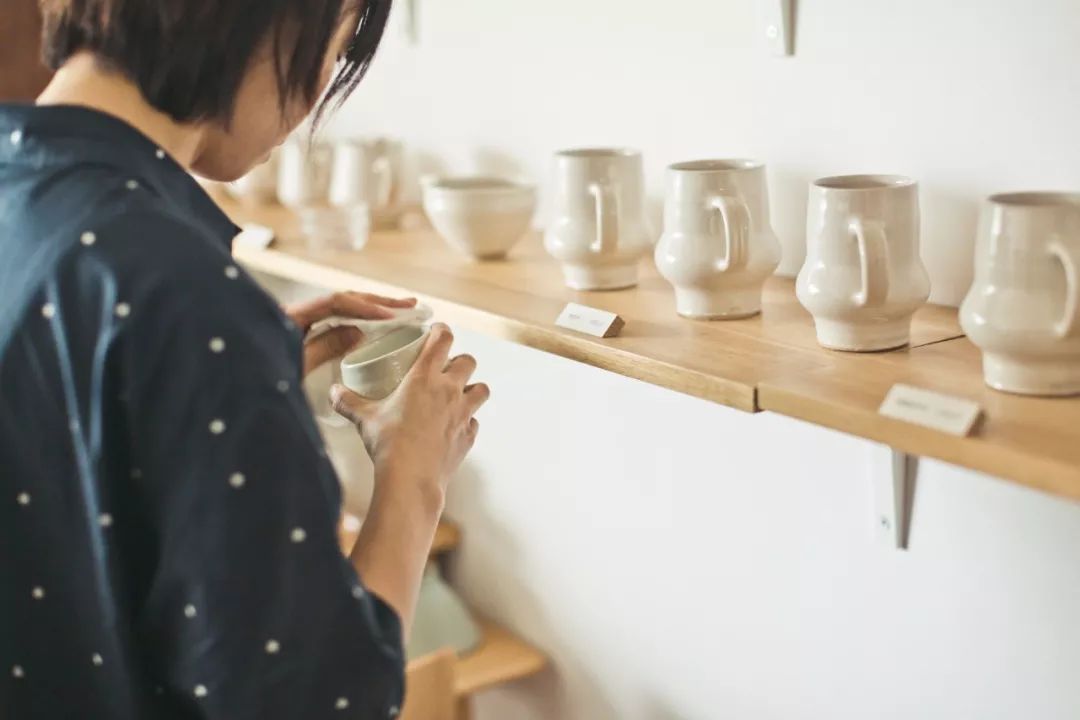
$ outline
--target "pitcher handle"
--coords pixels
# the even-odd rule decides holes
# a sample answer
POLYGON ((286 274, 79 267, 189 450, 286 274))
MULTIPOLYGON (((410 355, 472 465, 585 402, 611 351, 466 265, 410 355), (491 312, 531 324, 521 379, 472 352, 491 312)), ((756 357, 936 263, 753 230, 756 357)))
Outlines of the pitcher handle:
POLYGON ((1064 269, 1066 278, 1066 299, 1063 317, 1055 325, 1054 330, 1056 335, 1062 339, 1076 336, 1080 326, 1080 274, 1078 270, 1080 264, 1073 249, 1059 240, 1054 240, 1049 247, 1049 253, 1060 261, 1064 269))
POLYGON ((716 268, 720 273, 744 267, 748 260, 748 248, 750 229, 750 218, 748 206, 740 197, 719 195, 713 197, 710 203, 711 208, 717 211, 723 226, 724 244, 725 252, 724 259, 716 264, 716 268))
POLYGON ((389 158, 385 156, 379 156, 374 162, 372 166, 376 176, 376 199, 378 208, 390 207, 393 191, 393 185, 394 181, 393 172, 393 168, 389 158))
POLYGON ((860 265, 861 287, 854 297, 857 307, 866 307, 880 305, 888 298, 889 284, 886 237, 884 229, 880 224, 864 224, 860 218, 851 218, 848 228, 857 240, 860 265))
POLYGON ((593 197, 595 205, 596 229, 596 239, 589 248, 591 252, 603 255, 615 253, 618 241, 618 217, 617 198, 613 186, 609 183, 596 182, 589 185, 589 193, 593 197))

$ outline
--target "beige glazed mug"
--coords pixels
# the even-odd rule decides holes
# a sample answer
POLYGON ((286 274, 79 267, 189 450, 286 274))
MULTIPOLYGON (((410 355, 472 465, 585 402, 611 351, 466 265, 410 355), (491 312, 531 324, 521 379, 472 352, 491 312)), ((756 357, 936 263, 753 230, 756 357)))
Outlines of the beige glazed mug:
POLYGON ((655 251, 655 261, 660 274, 674 286, 677 314, 694 319, 735 319, 760 313, 763 282, 780 264, 780 244, 771 226, 764 164, 755 161, 726 159, 677 163, 669 167, 665 211, 665 229, 655 251))
POLYGON ((849 351, 877 351, 901 347, 909 343, 912 314, 929 298, 930 282, 919 253, 920 218, 917 182, 897 175, 850 175, 822 178, 813 182, 810 187, 807 226, 807 258, 797 277, 796 291, 799 301, 813 316, 819 343, 826 348, 849 351))
POLYGON ((654 239, 646 215, 643 166, 641 154, 635 150, 597 148, 568 150, 557 153, 555 159, 553 214, 545 239, 546 250, 562 264, 566 285, 575 290, 611 290, 632 287, 638 282, 638 261, 652 249, 654 239))
POLYGON ((1080 193, 1023 192, 990 196, 977 241, 974 283, 960 309, 961 326, 972 342, 983 351, 984 382, 995 389, 1020 394, 1055 396, 1080 394, 1080 197, 1080 193))

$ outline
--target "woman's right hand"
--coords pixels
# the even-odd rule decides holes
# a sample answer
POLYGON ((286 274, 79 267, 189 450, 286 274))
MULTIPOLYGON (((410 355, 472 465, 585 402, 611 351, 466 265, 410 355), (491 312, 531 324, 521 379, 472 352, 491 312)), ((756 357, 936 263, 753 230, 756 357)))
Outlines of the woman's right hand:
POLYGON ((467 354, 448 359, 454 336, 445 324, 437 324, 432 327, 426 343, 413 367, 395 392, 383 401, 367 400, 337 384, 331 390, 331 401, 336 411, 357 426, 374 463, 378 492, 400 484, 410 485, 405 490, 419 490, 426 501, 437 504, 437 510, 441 512, 447 481, 476 441, 479 425, 474 415, 490 396, 489 388, 483 384, 468 384, 476 368, 476 360, 467 354))

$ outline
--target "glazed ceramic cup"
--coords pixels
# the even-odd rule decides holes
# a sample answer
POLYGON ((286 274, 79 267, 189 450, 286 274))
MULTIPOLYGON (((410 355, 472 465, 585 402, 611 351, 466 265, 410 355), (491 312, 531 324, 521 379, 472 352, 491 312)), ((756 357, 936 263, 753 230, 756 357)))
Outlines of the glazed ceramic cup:
POLYGON ((694 319, 732 319, 750 316, 760 312, 763 283, 780 263, 780 244, 770 224, 765 165, 751 160, 707 160, 673 164, 668 169, 664 232, 656 248, 655 261, 660 274, 675 287, 677 314, 694 319))
POLYGON ((319 143, 311 144, 299 139, 291 139, 281 146, 279 153, 279 161, 277 195, 282 204, 292 208, 296 208, 328 204, 331 163, 333 155, 332 148, 328 145, 319 143))
POLYGON ((445 178, 429 177, 422 180, 424 209, 436 231, 457 250, 476 259, 496 259, 505 257, 509 251, 530 229, 536 203, 536 190, 531 186, 504 179, 479 177, 445 178))
POLYGON ((393 393, 416 361, 428 335, 428 327, 408 326, 393 331, 361 346, 343 359, 341 363, 342 384, 363 397, 373 400, 381 400, 393 393))
POLYGON ((638 275, 637 263, 653 246, 653 238, 646 215, 642 158, 638 151, 623 149, 579 149, 558 152, 555 159, 553 213, 544 243, 549 253, 562 263, 565 280, 568 287, 580 290, 608 290, 636 286, 638 275))
POLYGON ((1080 394, 1080 198, 1080 194, 1026 192, 991 196, 984 211, 976 249, 975 280, 960 310, 961 326, 972 342, 982 350, 985 383, 998 390, 1023 394, 1056 396, 1080 394))
POLYGON ((890 175, 852 175, 816 179, 810 186, 807 227, 807 258, 797 278, 796 290, 799 301, 813 316, 819 343, 826 348, 850 351, 876 351, 901 347, 909 342, 912 314, 929 298, 929 279, 919 253, 920 218, 917 183, 906 177, 890 175))

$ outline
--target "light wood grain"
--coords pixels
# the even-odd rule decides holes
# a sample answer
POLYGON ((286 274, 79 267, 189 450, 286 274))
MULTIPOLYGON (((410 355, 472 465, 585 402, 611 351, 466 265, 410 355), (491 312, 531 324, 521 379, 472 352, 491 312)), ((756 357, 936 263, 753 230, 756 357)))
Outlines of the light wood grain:
POLYGON ((465 697, 495 686, 535 675, 547 666, 547 659, 540 651, 507 630, 488 620, 477 618, 483 637, 481 645, 470 653, 460 657, 456 666, 455 692, 458 697, 465 697))
POLYGON ((444 650, 418 659, 408 664, 406 675, 406 691, 405 700, 399 720, 455 720, 457 712, 457 702, 454 693, 456 656, 452 650, 444 650))
MULTIPOLYGON (((434 558, 445 554, 457 548, 460 543, 461 537, 460 528, 450 520, 442 519, 437 527, 429 557, 434 558)), ((339 541, 342 552, 346 555, 350 554, 358 536, 360 529, 350 529, 344 522, 339 529, 339 541)))
POLYGON ((874 440, 909 453, 936 458, 1080 501, 1080 398, 1033 398, 1006 394, 988 388, 982 381, 980 352, 965 337, 905 351, 875 355, 835 357, 829 367, 787 377, 766 379, 759 388, 759 403, 765 409, 874 440), (961 438, 878 415, 877 411, 888 390, 898 382, 977 401, 984 409, 984 419, 971 437, 961 438))
MULTIPOLYGON (((475 262, 456 253, 424 226, 413 230, 375 234, 363 251, 309 250, 296 234, 296 220, 289 211, 274 206, 250 209, 225 201, 222 206, 239 221, 250 220, 275 228, 280 238, 273 250, 236 250, 236 257, 248 268, 331 289, 360 289, 396 295, 415 295, 433 307, 439 319, 606 369, 619 374, 748 411, 757 411, 756 388, 763 380, 828 366, 832 352, 818 347, 810 317, 796 300, 791 279, 773 278, 765 285, 763 314, 754 318, 723 322, 693 321, 676 316, 672 290, 648 260, 641 262, 641 281, 636 289, 612 292, 579 292, 565 288, 558 264, 544 252, 539 236, 528 237, 504 262, 475 262), (554 322, 568 301, 616 313, 627 322, 618 338, 598 339, 556 327, 554 322)), ((953 309, 929 305, 918 312, 913 325, 913 343, 919 345, 961 335, 953 309)))

